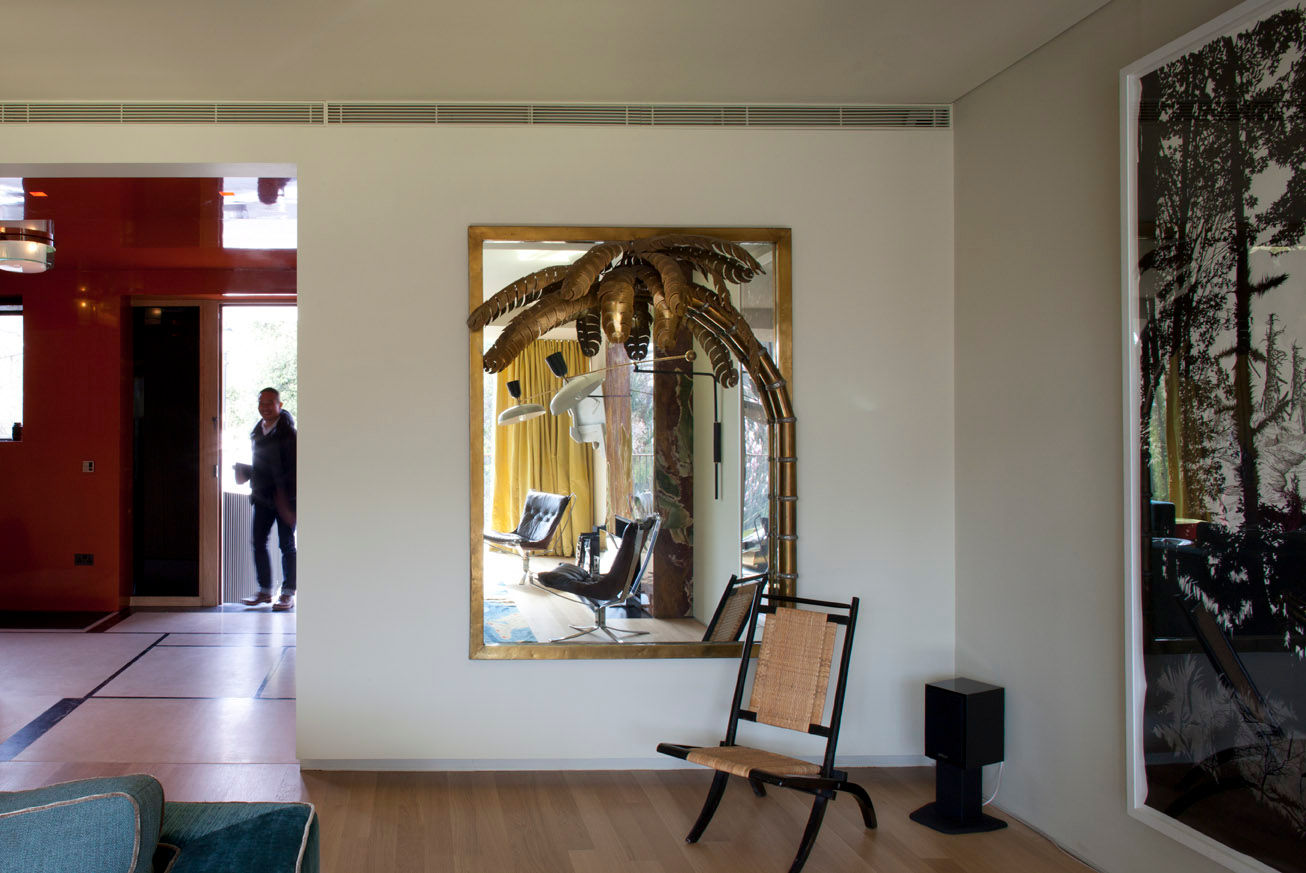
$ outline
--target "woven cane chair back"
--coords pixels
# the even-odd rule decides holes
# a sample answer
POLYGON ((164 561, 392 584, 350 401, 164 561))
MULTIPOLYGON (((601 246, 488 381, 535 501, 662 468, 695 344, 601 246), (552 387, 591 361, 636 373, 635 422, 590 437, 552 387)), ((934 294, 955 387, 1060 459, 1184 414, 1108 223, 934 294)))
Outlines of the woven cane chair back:
POLYGON ((758 722, 804 732, 822 723, 835 647, 837 626, 829 621, 826 613, 789 607, 777 607, 774 613, 767 617, 748 708, 754 712, 758 722))
POLYGON ((741 578, 732 575, 703 636, 703 642, 736 642, 749 619, 760 587, 766 585, 768 577, 765 573, 741 578))

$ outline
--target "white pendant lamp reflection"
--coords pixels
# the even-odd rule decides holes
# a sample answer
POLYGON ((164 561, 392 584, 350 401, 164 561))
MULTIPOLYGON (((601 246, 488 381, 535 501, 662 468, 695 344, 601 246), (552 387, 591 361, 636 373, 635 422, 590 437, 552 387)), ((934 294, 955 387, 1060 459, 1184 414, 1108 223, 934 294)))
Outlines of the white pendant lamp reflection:
POLYGON ((554 395, 550 402, 549 411, 555 415, 559 415, 574 410, 581 401, 590 395, 601 386, 607 373, 601 370, 583 374, 572 378, 554 395))
POLYGON ((11 272, 32 274, 43 272, 50 266, 54 245, 52 222, 45 220, 12 220, 0 219, 0 270, 11 272))
POLYGON ((566 363, 561 353, 554 353, 545 359, 555 376, 567 380, 563 387, 556 392, 549 405, 550 412, 555 415, 569 414, 571 419, 570 437, 578 443, 602 443, 606 427, 602 395, 592 396, 602 388, 606 374, 605 369, 584 373, 574 377, 568 377, 566 363))
MULTIPOLYGON (((509 407, 499 414, 497 421, 498 425, 516 424, 543 415, 546 410, 540 403, 519 403, 509 407)), ((519 400, 522 394, 520 380, 510 380, 506 386, 510 395, 515 399, 519 400)))

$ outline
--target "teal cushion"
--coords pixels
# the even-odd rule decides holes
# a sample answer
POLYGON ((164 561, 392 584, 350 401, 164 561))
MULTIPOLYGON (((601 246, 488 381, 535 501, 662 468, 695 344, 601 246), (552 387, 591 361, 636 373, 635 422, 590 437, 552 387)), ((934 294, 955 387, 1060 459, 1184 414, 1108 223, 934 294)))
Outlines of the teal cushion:
POLYGON ((142 775, 81 780, 19 792, 0 792, 0 873, 64 873, 71 870, 102 871, 106 873, 151 873, 153 851, 159 834, 160 816, 164 803, 162 786, 152 776, 142 775))
POLYGON ((170 802, 165 804, 160 844, 177 846, 180 854, 166 873, 318 873, 318 820, 313 805, 306 803, 251 802, 200 803, 170 802))

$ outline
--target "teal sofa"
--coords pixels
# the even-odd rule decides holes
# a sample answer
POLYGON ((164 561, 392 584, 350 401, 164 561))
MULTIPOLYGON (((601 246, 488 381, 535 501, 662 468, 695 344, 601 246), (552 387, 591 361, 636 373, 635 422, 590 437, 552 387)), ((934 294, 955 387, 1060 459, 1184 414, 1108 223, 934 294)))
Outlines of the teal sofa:
POLYGON ((0 792, 0 873, 307 873, 319 872, 318 823, 313 804, 293 802, 220 802, 194 803, 165 801, 162 785, 150 775, 134 775, 74 781, 25 791, 0 792))

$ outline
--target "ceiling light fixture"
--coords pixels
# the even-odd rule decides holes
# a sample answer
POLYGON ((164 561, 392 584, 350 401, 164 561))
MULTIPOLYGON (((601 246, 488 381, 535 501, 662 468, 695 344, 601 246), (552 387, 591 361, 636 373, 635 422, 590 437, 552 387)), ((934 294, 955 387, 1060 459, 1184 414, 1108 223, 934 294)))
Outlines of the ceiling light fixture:
POLYGON ((518 403, 503 410, 497 418, 497 423, 501 425, 517 423, 541 416, 546 412, 545 407, 538 403, 520 403, 522 392, 520 380, 510 380, 506 385, 508 392, 518 403))
POLYGON ((47 220, 0 220, 0 270, 21 273, 43 273, 52 263, 51 255, 54 251, 52 222, 47 220))

